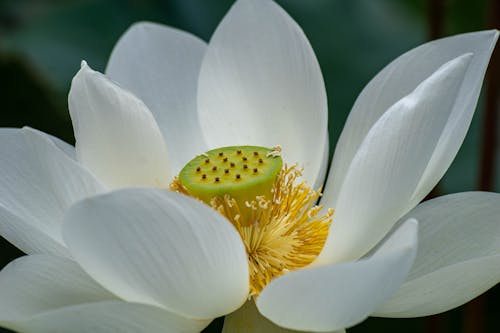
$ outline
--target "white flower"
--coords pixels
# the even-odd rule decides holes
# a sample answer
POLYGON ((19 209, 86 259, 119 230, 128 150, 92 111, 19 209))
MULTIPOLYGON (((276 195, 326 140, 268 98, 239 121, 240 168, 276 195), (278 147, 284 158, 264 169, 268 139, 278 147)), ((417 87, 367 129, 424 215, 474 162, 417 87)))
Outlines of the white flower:
POLYGON ((164 189, 185 163, 208 149, 236 145, 283 146, 283 159, 289 163, 298 162, 305 167, 303 177, 316 188, 324 182, 328 150, 326 94, 319 66, 304 33, 282 9, 269 0, 239 0, 224 18, 208 45, 189 34, 152 23, 137 23, 120 39, 111 56, 105 76, 90 69, 85 62, 73 81, 68 101, 77 143, 75 148, 47 135, 32 129, 0 129, 0 233, 29 255, 10 263, 0 274, 0 325, 24 332, 199 332, 215 317, 227 315, 224 332, 337 331, 355 325, 370 315, 393 317, 423 316, 449 310, 472 299, 500 281, 500 195, 477 192, 453 194, 417 205, 445 173, 462 143, 474 111, 487 64, 499 31, 470 33, 428 43, 406 53, 382 70, 365 88, 356 101, 336 148, 321 204, 336 209, 324 249, 310 267, 289 272, 274 279, 249 303, 249 272, 245 246, 232 224, 216 211, 194 199, 164 189))

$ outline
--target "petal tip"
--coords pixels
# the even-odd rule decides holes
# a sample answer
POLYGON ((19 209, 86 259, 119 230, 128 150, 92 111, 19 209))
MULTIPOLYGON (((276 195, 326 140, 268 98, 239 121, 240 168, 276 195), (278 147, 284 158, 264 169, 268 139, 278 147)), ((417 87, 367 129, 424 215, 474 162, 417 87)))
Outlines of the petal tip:
POLYGON ((94 74, 96 73, 88 64, 85 60, 82 60, 80 66, 80 68, 73 78, 73 80, 74 80, 82 76, 94 74))
POLYGON ((129 27, 125 32, 123 35, 125 35, 130 32, 133 31, 137 30, 154 28, 163 25, 154 22, 143 20, 145 21, 139 21, 135 22, 131 25, 129 27))

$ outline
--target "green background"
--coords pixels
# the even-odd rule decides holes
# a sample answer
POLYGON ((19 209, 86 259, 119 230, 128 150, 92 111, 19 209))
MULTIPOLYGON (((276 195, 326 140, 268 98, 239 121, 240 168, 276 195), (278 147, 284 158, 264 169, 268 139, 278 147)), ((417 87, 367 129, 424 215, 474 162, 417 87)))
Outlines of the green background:
MULTIPOLYGON (((95 69, 103 71, 108 57, 116 40, 134 21, 147 20, 164 23, 193 33, 208 41, 213 31, 232 3, 228 0, 102 1, 89 0, 71 1, 54 1, 0 0, 0 127, 30 126, 55 135, 70 143, 74 142, 67 106, 67 95, 72 77, 78 70, 83 58, 95 69)), ((436 1, 394 0, 284 0, 278 2, 301 26, 314 48, 323 72, 329 101, 329 122, 331 154, 351 106, 364 85, 385 65, 403 52, 437 36, 442 36, 500 26, 490 20, 492 1, 442 0, 436 1)), ((454 163, 436 190, 440 194, 479 189, 479 183, 484 111, 485 103, 481 102, 466 140, 454 163)), ((463 307, 440 316, 409 320, 369 319, 348 332, 470 332, 463 326, 471 312, 463 307)), ((485 324, 485 332, 500 332, 500 320, 494 316, 500 314, 499 287, 489 291, 482 301, 483 307, 480 312, 485 324)), ((0 257, 0 268, 22 254, 2 239, 0 257)), ((498 192, 500 182, 497 176, 494 182, 490 182, 489 188, 498 192)), ((217 332, 221 324, 220 320, 213 323, 206 331, 217 332)))

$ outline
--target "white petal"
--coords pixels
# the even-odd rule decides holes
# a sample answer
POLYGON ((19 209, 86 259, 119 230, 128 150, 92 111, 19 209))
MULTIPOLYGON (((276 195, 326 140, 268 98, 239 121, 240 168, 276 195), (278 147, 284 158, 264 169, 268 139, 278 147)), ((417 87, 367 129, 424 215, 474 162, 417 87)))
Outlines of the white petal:
POLYGON ((28 128, 22 129, 0 129, 0 232, 10 241, 27 253, 49 253, 59 255, 65 254, 61 233, 61 227, 62 217, 67 208, 75 202, 86 197, 102 192, 104 189, 87 170, 83 168, 59 149, 47 135, 28 128))
POLYGON ((147 22, 142 22, 133 25, 120 39, 113 50, 106 69, 107 76, 138 96, 152 112, 164 137, 175 174, 186 163, 195 156, 207 150, 201 134, 196 107, 197 86, 200 67, 206 48, 206 43, 200 39, 188 33, 165 26, 147 22))
MULTIPOLYGON (((257 309, 253 301, 247 301, 241 308, 225 317, 223 330, 222 333, 287 333, 300 332, 279 327, 260 314, 257 309)), ((345 333, 345 329, 340 331, 332 332, 330 333, 345 333)))
POLYGON ((127 301, 157 305, 191 318, 212 318, 231 312, 243 304, 248 292, 248 267, 245 249, 239 235, 233 226, 216 211, 194 199, 173 192, 149 189, 130 189, 115 192, 83 201, 72 207, 65 220, 64 236, 69 248, 76 259, 91 276, 104 286, 127 301))
POLYGON ((166 147, 159 129, 152 115, 145 105, 135 96, 117 86, 101 74, 92 70, 83 61, 81 69, 73 79, 69 97, 69 107, 75 133, 77 158, 85 165, 101 180, 113 188, 132 186, 158 186, 167 187, 172 175, 167 158, 166 147))
POLYGON ((3 323, 6 327, 28 333, 48 333, 61 332, 84 333, 158 333, 199 333, 208 325, 209 320, 195 320, 181 317, 156 307, 142 304, 130 303, 118 301, 103 302, 77 305, 63 308, 42 314, 23 321, 3 323))
POLYGON ((328 135, 327 133, 327 138, 322 157, 322 160, 318 174, 318 176, 314 189, 321 189, 323 190, 325 183, 325 179, 328 171, 330 154, 329 153, 330 144, 329 143, 328 135))
POLYGON ((40 134, 41 135, 46 136, 51 140, 52 140, 54 144, 71 158, 71 159, 76 160, 76 154, 75 147, 56 137, 46 133, 37 130, 31 129, 34 131, 40 134))
MULTIPOLYGON (((430 159, 452 109, 472 56, 467 54, 448 62, 422 83, 411 93, 392 106, 374 125, 359 148, 347 174, 336 203, 334 220, 330 228, 329 237, 317 261, 319 263, 337 262, 356 259, 362 256, 381 240, 399 218, 415 206, 411 201, 412 195, 430 159)), ((331 198, 326 193, 321 205, 332 207, 331 198)))
POLYGON ((320 68, 313 51, 302 30, 277 4, 268 0, 239 0, 233 6, 218 27, 210 41, 201 69, 198 93, 198 104, 202 130, 210 147, 233 145, 258 145, 270 147, 279 144, 283 146, 284 158, 287 163, 292 164, 297 162, 305 167, 304 178, 315 187, 322 184, 319 173, 327 140, 327 103, 325 90, 320 68))
POLYGON ((468 128, 476 105, 485 71, 498 36, 498 30, 487 31, 463 34, 430 42, 420 46, 402 55, 377 74, 364 89, 355 102, 340 138, 337 144, 329 176, 327 194, 335 205, 342 185, 354 156, 371 128, 390 106, 406 95, 444 63, 462 54, 473 52, 474 56, 468 69, 448 122, 419 185, 415 192, 414 202, 418 203, 440 179, 451 163, 461 144, 468 128))
POLYGON ((431 315, 450 310, 467 302, 500 282, 500 225, 498 218, 500 214, 500 195, 495 193, 470 192, 450 195, 424 202, 406 215, 417 218, 419 222, 419 248, 415 262, 406 281, 394 296, 376 311, 377 315, 391 317, 410 317, 431 315))
POLYGON ((181 317, 155 307, 144 305, 132 304, 121 301, 100 286, 93 280, 73 261, 59 257, 44 255, 33 255, 18 259, 6 266, 0 273, 0 325, 12 329, 24 332, 140 332, 199 332, 207 325, 208 321, 197 321, 181 317))
POLYGON ((67 306, 91 302, 97 302, 117 299, 113 295, 101 287, 88 276, 74 261, 60 257, 47 255, 30 255, 18 259, 8 264, 0 273, 0 322, 9 321, 19 321, 36 315, 45 312, 67 306))
POLYGON ((60 240, 59 231, 57 234, 58 239, 54 239, 44 228, 43 224, 37 225, 38 221, 32 220, 26 220, 13 213, 5 207, 0 204, 0 234, 11 243, 24 252, 29 254, 36 253, 45 253, 59 256, 70 257, 69 251, 60 240))
POLYGON ((256 301, 259 311, 270 320, 278 325, 292 329, 324 332, 348 328, 362 321, 372 312, 375 307, 392 295, 404 280, 415 258, 417 241, 417 221, 409 220, 398 229, 373 256, 355 262, 336 264, 314 268, 307 268, 284 275, 272 281, 262 292, 256 301))

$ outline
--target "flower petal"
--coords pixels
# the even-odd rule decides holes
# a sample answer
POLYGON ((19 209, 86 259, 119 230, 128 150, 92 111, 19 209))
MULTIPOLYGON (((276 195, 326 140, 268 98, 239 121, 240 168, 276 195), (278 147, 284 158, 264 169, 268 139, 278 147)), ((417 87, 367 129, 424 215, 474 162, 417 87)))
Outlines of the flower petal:
POLYGON ((175 173, 196 155, 202 153, 207 150, 202 137, 196 107, 197 86, 200 67, 206 48, 206 43, 197 37, 182 31, 158 24, 147 22, 140 22, 131 26, 114 47, 106 69, 107 76, 138 96, 152 112, 164 137, 175 173))
POLYGON ((149 189, 128 189, 85 200, 72 207, 66 217, 64 231, 65 240, 75 258, 93 278, 117 295, 128 301, 160 306, 179 314, 192 318, 213 318, 233 311, 243 303, 248 293, 248 268, 246 252, 240 237, 234 227, 216 211, 196 200, 173 192, 149 189))
POLYGON ((389 108, 393 104, 409 93, 443 64, 459 55, 472 52, 474 56, 468 69, 452 110, 450 117, 419 184, 415 191, 413 200, 416 204, 433 188, 448 168, 455 156, 465 136, 475 109, 485 71, 498 36, 498 30, 484 31, 464 34, 433 41, 420 46, 404 54, 395 60, 374 77, 361 93, 355 103, 337 144, 328 181, 327 194, 334 206, 352 161, 358 150, 371 128, 389 108))
POLYGON ((210 147, 233 145, 257 145, 270 147, 279 144, 283 146, 284 161, 291 164, 297 162, 305 167, 304 178, 315 188, 323 183, 319 173, 323 159, 324 148, 327 143, 327 103, 325 90, 320 68, 313 51, 302 30, 276 3, 268 0, 239 0, 233 6, 218 27, 211 39, 201 68, 198 91, 198 104, 202 130, 210 147))
POLYGON ((159 129, 151 113, 143 103, 133 95, 117 86, 101 74, 92 70, 83 61, 81 69, 73 79, 69 97, 69 107, 75 133, 77 158, 85 165, 101 180, 113 188, 129 186, 158 186, 167 187, 172 175, 167 158, 166 147, 159 129))
POLYGON ((44 255, 33 255, 18 259, 6 266, 0 273, 0 325, 15 330, 27 332, 128 332, 199 332, 208 322, 196 321, 174 315, 161 309, 146 305, 132 304, 121 301, 100 286, 94 281, 73 261, 59 257, 44 255))
POLYGON ((450 310, 467 302, 500 282, 500 225, 497 220, 500 215, 500 195, 495 193, 469 192, 445 196, 425 202, 408 213, 405 218, 414 217, 419 220, 419 248, 415 262, 406 281, 393 297, 376 311, 377 315, 387 317, 411 317, 431 315, 450 310))
POLYGON ((37 225, 37 221, 24 219, 13 213, 8 209, 1 205, 0 206, 0 234, 11 243, 24 252, 29 254, 38 253, 43 253, 66 257, 70 257, 69 251, 61 241, 59 233, 57 233, 57 239, 54 239, 45 229, 43 224, 37 225))
POLYGON ((101 287, 86 274, 74 261, 60 257, 48 255, 31 255, 17 259, 6 266, 0 273, 0 323, 6 321, 17 321, 26 319, 41 313, 67 306, 91 302, 97 302, 117 299, 113 295, 101 287))
POLYGON ((195 320, 182 317, 153 306, 143 304, 131 303, 120 301, 109 301, 104 302, 76 305, 41 314, 25 321, 4 323, 6 327, 28 333, 46 333, 61 332, 84 333, 94 332, 105 333, 179 333, 199 333, 208 325, 209 320, 195 320))
POLYGON ((54 143, 47 135, 29 128, 19 129, 5 129, 0 129, 0 231, 2 235, 22 250, 28 253, 49 253, 59 255, 67 255, 62 241, 61 228, 62 217, 67 208, 75 202, 86 197, 102 192, 104 188, 90 173, 69 157, 60 149, 54 143))
MULTIPOLYGON (((222 333, 263 333, 261 332, 270 333, 287 333, 300 332, 279 327, 260 314, 257 309, 253 301, 247 301, 241 308, 225 317, 223 330, 222 333)), ((340 331, 330 332, 332 333, 345 333, 345 329, 340 331)))
MULTIPOLYGON (((401 216, 413 208, 412 195, 430 159, 452 109, 472 56, 467 54, 448 62, 422 83, 411 93, 393 105, 377 122, 371 129, 356 153, 341 189, 335 208, 335 217, 330 229, 329 236, 321 254, 317 260, 319 264, 357 259, 362 256, 380 241, 401 216)), ((326 194, 320 204, 332 208, 331 197, 326 194)))
POLYGON ((40 131, 34 130, 35 131, 41 135, 46 136, 51 140, 52 140, 54 144, 71 158, 71 159, 76 160, 76 154, 75 147, 56 137, 46 133, 40 131))
POLYGON ((265 288, 257 299, 256 303, 260 313, 278 325, 292 329, 323 332, 343 329, 354 325, 362 321, 372 312, 375 307, 391 296, 404 280, 415 258, 417 242, 417 221, 409 220, 396 231, 373 256, 354 262, 330 265, 314 268, 308 268, 292 272, 275 279, 265 288))

